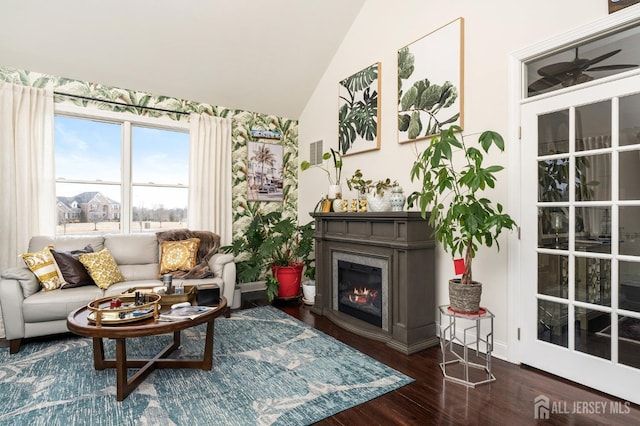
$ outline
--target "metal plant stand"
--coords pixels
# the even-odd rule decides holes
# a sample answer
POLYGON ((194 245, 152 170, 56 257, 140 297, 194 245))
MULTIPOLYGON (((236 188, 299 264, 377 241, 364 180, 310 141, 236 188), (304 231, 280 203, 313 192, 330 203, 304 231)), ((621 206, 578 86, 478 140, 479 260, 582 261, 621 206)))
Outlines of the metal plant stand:
POLYGON ((442 361, 440 367, 446 379, 471 387, 497 380, 491 370, 491 355, 493 347, 493 328, 494 314, 482 307, 479 313, 471 314, 465 314, 452 311, 448 305, 439 306, 440 340, 442 355, 442 361), (450 374, 453 365, 462 365, 462 378, 450 374), (471 378, 469 374, 469 368, 483 370, 484 374, 480 375, 479 379, 471 378), (489 322, 489 332, 481 338, 481 321, 489 322), (469 361, 469 351, 475 351, 475 358, 483 364, 469 361), (462 355, 454 350, 454 343, 461 346, 462 355), (480 352, 480 343, 483 343, 486 349, 485 353, 480 352), (453 354, 453 359, 447 360, 447 354, 453 354), (461 332, 461 336, 456 335, 456 331, 461 332), (469 327, 464 327, 470 323, 469 327))

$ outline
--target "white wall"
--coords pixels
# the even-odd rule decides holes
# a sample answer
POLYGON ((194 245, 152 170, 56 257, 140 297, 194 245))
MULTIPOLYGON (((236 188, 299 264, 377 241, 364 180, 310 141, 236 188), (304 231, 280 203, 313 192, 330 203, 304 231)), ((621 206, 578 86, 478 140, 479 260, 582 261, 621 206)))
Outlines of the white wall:
MULTIPOLYGON (((338 81, 378 61, 382 62, 381 150, 345 157, 343 171, 343 186, 347 197, 351 197, 344 182, 359 167, 366 176, 375 180, 388 177, 399 182, 407 194, 418 187, 409 180, 409 172, 417 150, 422 150, 427 142, 397 144, 397 50, 459 17, 464 17, 465 42, 464 125, 466 136, 488 129, 496 130, 506 136, 508 132, 508 57, 510 53, 578 27, 609 14, 606 0, 569 0, 562 2, 554 0, 493 0, 489 1, 463 0, 448 2, 429 0, 368 0, 347 35, 309 101, 299 120, 299 154, 301 160, 308 159, 309 143, 322 138, 326 151, 330 147, 337 148, 338 81)), ((484 283, 482 304, 495 313, 495 356, 507 358, 508 291, 507 274, 508 242, 503 238, 500 251, 483 249, 474 260, 474 279, 484 283)), ((311 169, 300 174, 299 193, 299 214, 302 222, 306 222, 316 203, 327 190, 328 181, 321 171, 311 169)), ((448 304, 447 280, 453 277, 451 256, 438 248, 436 259, 437 304, 448 304)), ((507 171, 503 171, 497 188, 491 195, 493 199, 507 206, 507 171)), ((508 154, 504 153, 490 157, 491 164, 507 164, 508 154)), ((507 146, 518 141, 507 141, 507 146)))

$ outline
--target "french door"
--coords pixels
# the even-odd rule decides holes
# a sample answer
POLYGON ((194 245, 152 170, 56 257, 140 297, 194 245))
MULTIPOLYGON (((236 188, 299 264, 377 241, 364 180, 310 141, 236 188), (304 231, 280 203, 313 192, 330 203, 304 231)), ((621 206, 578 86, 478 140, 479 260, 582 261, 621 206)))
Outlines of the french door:
POLYGON ((521 106, 522 141, 521 154, 521 264, 522 279, 520 307, 523 314, 521 362, 636 403, 640 403, 638 388, 640 381, 640 76, 637 75, 526 103, 521 106))

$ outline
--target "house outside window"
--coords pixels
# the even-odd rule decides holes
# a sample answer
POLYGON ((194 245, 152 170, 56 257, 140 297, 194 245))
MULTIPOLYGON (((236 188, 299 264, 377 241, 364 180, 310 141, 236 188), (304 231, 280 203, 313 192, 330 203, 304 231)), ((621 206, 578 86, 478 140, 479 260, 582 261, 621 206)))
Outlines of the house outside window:
POLYGON ((187 227, 189 144, 188 124, 118 113, 60 105, 56 107, 55 124, 55 150, 57 217, 57 234, 154 232, 163 229, 187 227))

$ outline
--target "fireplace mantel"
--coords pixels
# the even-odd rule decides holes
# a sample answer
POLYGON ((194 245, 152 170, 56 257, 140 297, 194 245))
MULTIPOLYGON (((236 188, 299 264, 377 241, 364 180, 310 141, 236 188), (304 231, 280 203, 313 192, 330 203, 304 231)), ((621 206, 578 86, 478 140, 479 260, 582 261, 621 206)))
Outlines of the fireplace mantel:
POLYGON ((406 354, 414 353, 437 344, 435 316, 436 312, 434 274, 434 242, 431 229, 418 212, 361 212, 357 213, 314 213, 316 249, 316 296, 312 311, 325 316, 338 325, 357 334, 384 342, 389 346, 406 354), (368 256, 387 260, 389 287, 387 308, 388 330, 380 328, 336 310, 332 303, 334 297, 332 265, 332 256, 337 252, 368 256))

